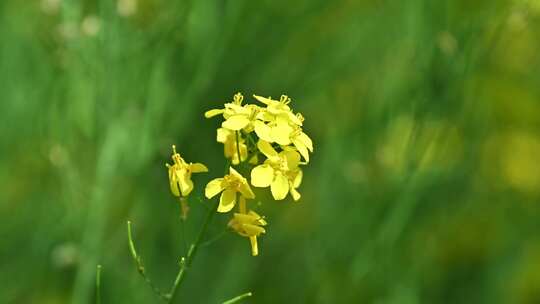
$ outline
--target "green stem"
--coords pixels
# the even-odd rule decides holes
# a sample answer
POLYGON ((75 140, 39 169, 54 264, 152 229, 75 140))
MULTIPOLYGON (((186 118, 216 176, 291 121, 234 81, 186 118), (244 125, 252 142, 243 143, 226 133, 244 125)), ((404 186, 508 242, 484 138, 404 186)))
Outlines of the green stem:
POLYGON ((237 303, 246 298, 252 296, 252 293, 250 292, 248 292, 231 299, 224 302, 221 304, 232 304, 237 303))
POLYGON ((101 265, 97 265, 96 276, 96 304, 101 304, 101 271, 102 267, 101 265))
POLYGON ((156 295, 161 299, 165 301, 168 301, 168 296, 163 293, 150 279, 146 274, 146 270, 142 261, 142 259, 138 253, 137 253, 135 245, 132 236, 131 226, 131 222, 127 220, 128 239, 130 252, 136 264, 138 272, 156 295))
POLYGON ((251 135, 251 133, 248 133, 246 137, 251 144, 254 148, 257 148, 257 144, 251 135))
POLYGON ((241 164, 242 161, 241 158, 239 143, 239 131, 235 131, 236 135, 236 146, 238 158, 239 163, 237 164, 241 164))
POLYGON ((168 303, 173 303, 178 293, 179 288, 185 278, 187 271, 191 265, 194 259, 202 241, 207 231, 208 226, 217 210, 217 203, 214 207, 209 210, 207 214, 203 225, 194 243, 192 243, 190 247, 186 258, 182 258, 180 268, 173 285, 169 294, 169 298, 168 303))

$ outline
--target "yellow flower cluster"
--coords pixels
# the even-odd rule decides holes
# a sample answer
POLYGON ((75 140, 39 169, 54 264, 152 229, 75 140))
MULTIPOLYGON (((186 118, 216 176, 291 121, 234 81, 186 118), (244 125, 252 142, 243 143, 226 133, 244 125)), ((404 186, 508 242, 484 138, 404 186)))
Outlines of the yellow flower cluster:
MULTIPOLYGON (((224 156, 237 168, 229 167, 229 172, 223 177, 214 179, 208 183, 205 189, 205 196, 210 199, 220 194, 217 211, 223 213, 230 212, 238 204, 238 210, 229 222, 228 226, 242 236, 249 238, 253 256, 258 254, 257 237, 265 233, 266 220, 254 211, 247 208, 247 200, 253 200, 255 195, 250 186, 265 188, 270 187, 271 196, 276 200, 284 200, 289 193, 295 202, 302 197, 298 191, 303 175, 301 167, 309 162, 313 147, 312 140, 301 130, 305 119, 299 112, 295 114, 289 105, 292 100, 283 94, 279 100, 254 95, 254 98, 262 104, 243 104, 244 96, 238 92, 231 102, 225 103, 224 109, 211 109, 204 114, 206 118, 222 115, 224 120, 217 132, 217 141, 224 144, 224 156), (249 182, 240 172, 249 173, 251 178, 249 182), (259 161, 263 155, 265 160, 259 161)), ((192 172, 207 172, 206 166, 199 164, 188 164, 173 150, 173 166, 168 165, 172 194, 186 196, 194 189, 190 177, 192 172)))

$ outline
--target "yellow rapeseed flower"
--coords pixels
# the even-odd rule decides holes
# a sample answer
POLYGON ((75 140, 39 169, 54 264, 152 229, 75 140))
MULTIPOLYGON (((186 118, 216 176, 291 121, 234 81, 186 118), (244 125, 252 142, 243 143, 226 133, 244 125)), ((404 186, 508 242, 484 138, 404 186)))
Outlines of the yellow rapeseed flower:
POLYGON ((168 168, 168 172, 170 184, 170 188, 173 195, 180 197, 180 196, 184 197, 188 196, 193 189, 193 183, 191 179, 191 174, 194 173, 204 172, 208 172, 207 168, 204 164, 200 163, 187 163, 176 151, 175 145, 172 146, 173 152, 172 157, 173 165, 165 164, 168 168))
POLYGON ((256 125, 263 122, 259 120, 263 117, 264 113, 263 109, 257 105, 251 104, 242 105, 243 97, 242 93, 236 93, 233 98, 233 102, 225 104, 223 109, 213 109, 205 112, 205 117, 210 118, 222 114, 225 119, 222 124, 222 127, 234 131, 238 131, 243 130, 249 133, 253 131, 256 125))
MULTIPOLYGON (((311 139, 308 135, 303 132, 302 128, 297 126, 293 126, 294 130, 290 133, 290 139, 292 143, 305 160, 307 162, 309 162, 309 152, 313 152, 313 144, 311 139)), ((296 115, 303 121, 301 114, 296 115)))
POLYGON ((294 115, 289 105, 291 100, 288 96, 284 95, 281 96, 279 101, 257 95, 253 95, 254 98, 263 103, 267 106, 266 110, 268 114, 276 116, 281 116, 292 123, 302 126, 302 121, 298 117, 294 115))
POLYGON ((300 195, 297 190, 302 180, 302 172, 299 167, 300 159, 300 154, 294 149, 286 146, 284 150, 278 153, 268 142, 261 140, 257 144, 258 148, 267 158, 264 163, 254 168, 251 172, 251 184, 256 187, 270 187, 271 193, 275 200, 283 200, 287 195, 290 192, 295 201, 299 199, 300 195))
POLYGON ((245 198, 241 197, 239 204, 239 213, 234 213, 233 218, 229 221, 228 226, 234 230, 239 234, 239 235, 250 238, 251 250, 253 256, 258 256, 258 248, 257 237, 266 232, 263 226, 266 226, 267 224, 263 217, 262 217, 253 211, 246 212, 246 203, 245 198))
POLYGON ((256 125, 262 123, 260 120, 263 114, 261 108, 256 105, 248 104, 243 106, 231 105, 226 108, 224 115, 225 120, 222 124, 222 127, 235 131, 243 130, 249 133, 254 130, 256 125))
POLYGON ((281 145, 287 145, 291 144, 291 140, 290 136, 297 127, 302 125, 302 120, 294 114, 289 106, 290 100, 287 96, 282 95, 279 101, 255 95, 252 95, 258 100, 266 105, 264 112, 259 116, 264 122, 260 121, 254 125, 255 131, 259 138, 271 143, 275 142, 281 145))
POLYGON ((224 114, 228 106, 234 105, 239 106, 241 106, 243 99, 243 95, 240 93, 238 93, 233 96, 233 101, 230 103, 225 103, 225 108, 223 109, 213 109, 205 112, 204 117, 209 118, 222 114, 224 114))
POLYGON ((255 196, 246 179, 231 166, 229 169, 229 174, 224 176, 223 178, 216 178, 208 183, 205 190, 205 196, 209 199, 222 192, 220 198, 219 205, 217 211, 224 213, 230 211, 235 205, 237 201, 237 193, 248 199, 253 199, 255 196))

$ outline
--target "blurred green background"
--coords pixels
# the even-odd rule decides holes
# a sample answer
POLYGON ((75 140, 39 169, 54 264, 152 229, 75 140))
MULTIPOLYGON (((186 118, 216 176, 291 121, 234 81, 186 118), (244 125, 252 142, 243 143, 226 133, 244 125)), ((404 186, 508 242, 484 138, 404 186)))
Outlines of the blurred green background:
POLYGON ((169 162, 171 144, 176 144, 186 160, 207 163, 211 173, 194 176, 197 194, 201 194, 206 182, 223 173, 222 145, 214 141, 219 119, 205 120, 202 113, 232 99, 233 93, 292 96, 293 108, 306 116, 305 129, 315 142, 315 152, 304 172, 301 202, 268 202, 260 206, 270 225, 260 243, 261 255, 251 258, 247 240, 224 231, 229 215, 217 215, 208 237, 221 236, 201 249, 180 291, 181 303, 218 303, 247 291, 255 293, 246 303, 540 303, 540 1, 407 0, 323 1, 37 0, 1 0, 0 5, 0 303, 94 303, 95 266, 102 263, 102 303, 154 303, 159 301, 138 275, 128 250, 125 222, 133 220, 134 236, 150 277, 163 289, 168 289, 178 269, 178 259, 185 251, 182 228, 188 240, 193 240, 207 209, 195 199, 187 225, 181 228, 178 204, 169 192, 165 162, 169 162))

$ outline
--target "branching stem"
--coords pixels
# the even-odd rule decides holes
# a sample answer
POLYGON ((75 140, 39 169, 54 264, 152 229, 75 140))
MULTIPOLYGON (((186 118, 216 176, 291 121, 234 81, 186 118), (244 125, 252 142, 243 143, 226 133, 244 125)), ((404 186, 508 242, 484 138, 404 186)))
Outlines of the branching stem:
POLYGON ((250 292, 248 292, 231 299, 224 302, 221 304, 232 304, 237 303, 246 298, 252 296, 252 293, 250 292))
POLYGON ((178 293, 179 288, 185 278, 187 271, 191 265, 194 259, 204 237, 207 231, 208 226, 217 210, 217 204, 215 204, 208 212, 202 227, 195 241, 190 245, 187 256, 186 258, 182 258, 180 262, 180 268, 173 285, 168 296, 168 303, 173 303, 178 293))
POLYGON ((134 242, 132 237, 131 226, 131 222, 127 221, 128 238, 130 251, 133 258, 136 264, 139 273, 150 287, 155 294, 161 299, 165 301, 169 300, 169 296, 163 293, 158 287, 154 285, 152 281, 147 277, 144 265, 143 264, 142 259, 138 254, 136 250, 134 242))

